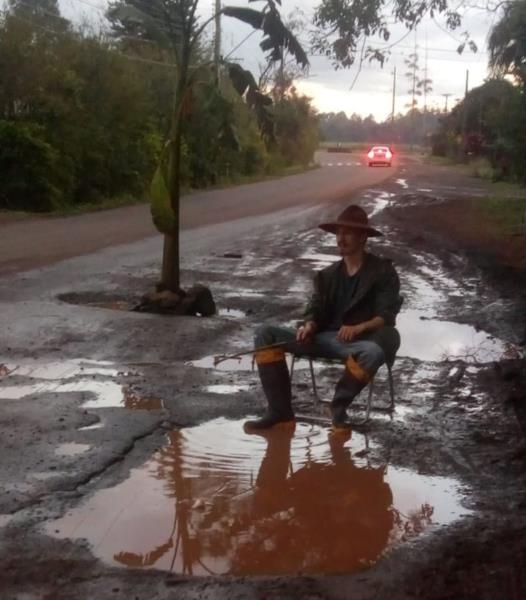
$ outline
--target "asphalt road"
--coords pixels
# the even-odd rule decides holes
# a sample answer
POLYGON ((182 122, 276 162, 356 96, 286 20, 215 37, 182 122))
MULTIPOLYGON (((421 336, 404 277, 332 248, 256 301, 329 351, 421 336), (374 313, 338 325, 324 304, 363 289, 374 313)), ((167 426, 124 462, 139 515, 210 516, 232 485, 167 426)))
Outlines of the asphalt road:
MULTIPOLYGON (((226 417, 238 422, 264 405, 255 372, 199 368, 189 362, 250 346, 255 326, 269 319, 296 320, 310 288, 312 271, 334 241, 315 226, 340 210, 354 190, 366 186, 356 197, 385 235, 372 247, 394 260, 401 275, 405 313, 414 317, 426 351, 436 325, 470 323, 483 331, 495 325, 504 341, 513 341, 517 310, 512 298, 505 300, 465 259, 426 233, 423 212, 412 218, 412 206, 427 208, 439 197, 483 194, 481 183, 444 168, 411 163, 392 169, 367 169, 330 157, 325 167, 300 176, 186 198, 182 247, 183 285, 201 282, 212 287, 220 312, 210 319, 173 318, 90 305, 92 296, 138 297, 152 288, 158 276, 162 238, 151 229, 146 206, 70 218, 27 221, 2 227, 3 275, 0 279, 0 451, 2 459, 0 466, 0 597, 60 600, 102 598, 176 598, 244 599, 347 598, 350 590, 362 600, 463 597, 457 590, 475 589, 471 597, 513 597, 505 592, 494 596, 480 592, 489 569, 480 569, 480 557, 497 551, 495 527, 508 515, 517 537, 524 539, 524 519, 519 520, 524 484, 512 457, 520 447, 513 415, 502 411, 500 396, 486 391, 484 365, 452 370, 450 364, 423 358, 420 351, 401 353, 396 365, 397 412, 393 421, 376 416, 370 426, 370 454, 357 458, 440 478, 439 490, 454 477, 473 493, 466 506, 484 515, 434 530, 390 551, 374 568, 351 575, 272 578, 191 578, 148 569, 123 569, 97 559, 96 549, 75 536, 59 538, 57 519, 89 501, 101 490, 116 489, 164 447, 170 431, 226 417), (239 384, 241 391, 220 395, 213 387, 239 384), (459 569, 453 558, 465 566, 465 578, 455 582, 459 569), (20 254, 8 262, 9 239, 20 254), (260 194, 257 206, 247 203, 248 192, 260 194), (163 405, 141 407, 140 402, 158 399, 163 405), (235 260, 223 255, 234 249, 243 257, 235 260)), ((312 400, 297 372, 295 382, 296 403, 303 412, 311 408, 312 400)), ((494 558, 492 566, 523 564, 519 555, 494 558)), ((142 526, 145 539, 153 526, 141 516, 128 527, 142 526)), ((456 498, 447 496, 447 515, 456 498)), ((328 372, 326 382, 333 384, 334 374, 328 372)), ((115 506, 105 501, 102 513, 115 506)), ((381 379, 376 394, 386 389, 381 379)), ((411 330, 402 335, 411 342, 411 330)))
MULTIPOLYGON (((222 189, 194 193, 183 197, 181 204, 181 227, 185 230, 266 214, 301 205, 314 205, 340 200, 370 185, 377 184, 396 173, 396 165, 391 168, 368 168, 357 154, 330 154, 320 151, 315 158, 321 167, 305 173, 257 183, 222 189)), ((0 219, 0 274, 21 271, 52 264, 57 261, 94 252, 100 249, 141 240, 158 234, 152 223, 148 205, 142 204, 75 216, 31 218, 13 221, 0 219)))

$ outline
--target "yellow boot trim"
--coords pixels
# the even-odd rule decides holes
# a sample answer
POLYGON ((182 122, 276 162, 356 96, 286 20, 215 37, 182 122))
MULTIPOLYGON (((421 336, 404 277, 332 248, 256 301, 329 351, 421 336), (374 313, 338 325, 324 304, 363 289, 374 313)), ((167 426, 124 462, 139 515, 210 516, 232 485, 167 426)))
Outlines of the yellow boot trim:
POLYGON ((255 359, 257 364, 260 365, 283 361, 285 360, 285 351, 281 348, 270 348, 272 349, 258 350, 255 353, 255 359))
POLYGON ((361 367, 357 361, 351 356, 349 356, 346 362, 346 368, 351 375, 356 379, 361 382, 367 384, 371 379, 371 378, 367 371, 361 367))

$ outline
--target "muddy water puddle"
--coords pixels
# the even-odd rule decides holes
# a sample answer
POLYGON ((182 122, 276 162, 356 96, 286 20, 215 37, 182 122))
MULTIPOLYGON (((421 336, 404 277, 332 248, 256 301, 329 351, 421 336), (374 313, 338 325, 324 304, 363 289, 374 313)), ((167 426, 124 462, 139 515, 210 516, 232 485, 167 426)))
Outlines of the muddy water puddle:
POLYGON ((509 344, 473 327, 453 322, 429 319, 424 311, 409 310, 399 314, 397 318, 397 326, 401 335, 401 345, 398 356, 417 358, 423 361, 461 360, 474 363, 482 363, 501 360, 508 357, 518 351, 509 344))
POLYGON ((81 406, 85 408, 97 408, 120 407, 138 410, 158 410, 164 408, 162 400, 154 397, 143 396, 126 384, 120 384, 112 379, 118 376, 127 374, 118 369, 114 364, 109 362, 79 359, 45 363, 41 362, 31 362, 4 366, 9 369, 9 375, 2 378, 2 385, 0 389, 0 400, 18 400, 46 393, 80 393, 88 397, 81 406))
POLYGON ((394 198, 395 194, 382 190, 372 190, 363 195, 367 205, 371 205, 372 210, 368 210, 368 215, 370 219, 375 216, 389 206, 391 202, 392 198, 394 198))
POLYGON ((217 394, 225 395, 236 394, 250 389, 249 385, 222 384, 216 384, 205 387, 205 390, 210 393, 217 394))
POLYGON ((132 470, 127 479, 113 487, 95 492, 86 502, 45 526, 46 533, 56 538, 87 539, 95 555, 110 565, 151 568, 191 575, 233 574, 238 575, 352 572, 368 568, 378 561, 387 550, 433 526, 446 525, 470 512, 461 507, 459 488, 454 480, 438 477, 422 477, 413 472, 386 465, 372 465, 367 438, 354 432, 349 436, 329 434, 329 430, 314 424, 297 423, 296 430, 276 429, 262 436, 244 434, 241 421, 218 419, 200 426, 170 432, 163 447, 141 466, 132 470))
POLYGON ((247 317, 246 312, 238 309, 226 308, 221 308, 217 311, 219 316, 223 316, 229 318, 238 319, 247 317))

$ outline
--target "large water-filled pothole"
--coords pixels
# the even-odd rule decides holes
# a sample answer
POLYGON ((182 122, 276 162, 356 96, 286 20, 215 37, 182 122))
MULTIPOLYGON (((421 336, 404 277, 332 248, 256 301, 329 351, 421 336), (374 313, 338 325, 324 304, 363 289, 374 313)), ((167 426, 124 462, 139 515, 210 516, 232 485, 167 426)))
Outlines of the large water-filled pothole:
POLYGON ((140 467, 132 469, 127 479, 115 486, 95 492, 86 502, 44 527, 52 537, 88 540, 95 555, 111 565, 150 568, 191 575, 231 574, 236 575, 317 573, 346 573, 368 568, 380 559, 388 549, 436 525, 445 525, 470 512, 461 506, 458 484, 453 480, 441 477, 422 477, 411 471, 371 462, 367 439, 354 431, 351 436, 335 435, 320 426, 298 423, 295 431, 275 428, 264 435, 248 435, 243 432, 242 423, 221 418, 193 428, 174 430, 168 434, 165 445, 140 467))
POLYGON ((479 331, 471 326, 448 321, 429 319, 423 311, 409 310, 399 314, 397 318, 397 326, 401 335, 401 346, 398 353, 400 356, 416 358, 423 361, 462 360, 466 362, 482 363, 512 358, 519 352, 513 345, 494 337, 483 331, 479 331))
POLYGON ((118 376, 125 376, 129 373, 120 370, 114 363, 82 359, 72 359, 53 362, 29 361, 24 363, 1 365, 5 372, 0 389, 0 400, 17 400, 46 393, 80 393, 88 396, 81 406, 85 408, 101 408, 120 407, 135 410, 158 410, 164 408, 162 399, 141 394, 128 384, 123 384, 113 380, 118 376))

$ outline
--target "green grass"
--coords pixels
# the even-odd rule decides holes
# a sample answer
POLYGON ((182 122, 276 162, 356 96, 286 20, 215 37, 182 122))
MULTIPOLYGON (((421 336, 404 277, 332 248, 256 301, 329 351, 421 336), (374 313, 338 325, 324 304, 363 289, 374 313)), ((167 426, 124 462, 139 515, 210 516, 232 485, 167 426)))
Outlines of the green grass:
POLYGON ((430 153, 425 155, 424 160, 425 164, 441 166, 452 166, 456 165, 461 166, 466 166, 458 164, 454 159, 449 157, 439 156, 435 156, 430 153))
POLYGON ((512 198, 500 195, 494 195, 484 198, 473 200, 478 208, 490 219, 495 223, 495 225, 505 233, 515 232, 520 233, 526 233, 526 197, 520 198, 512 198))

